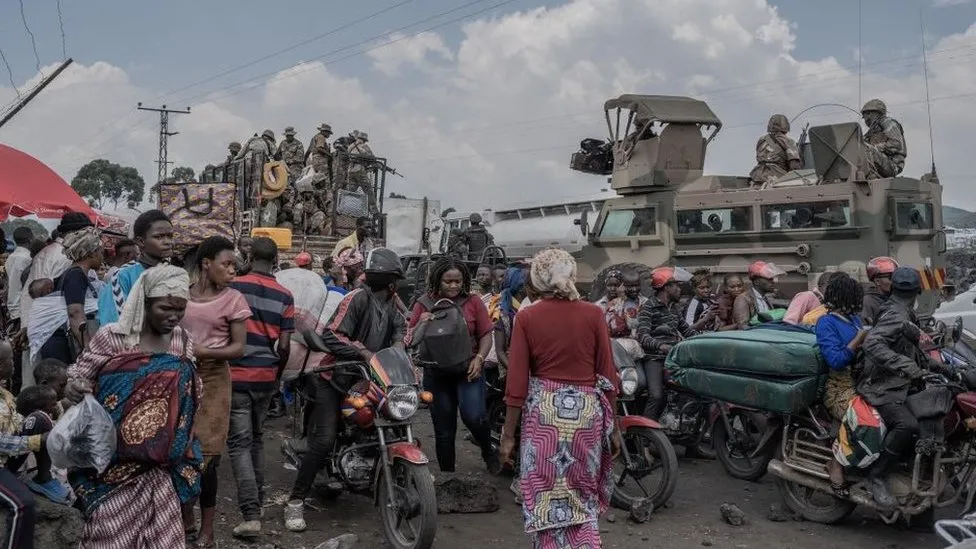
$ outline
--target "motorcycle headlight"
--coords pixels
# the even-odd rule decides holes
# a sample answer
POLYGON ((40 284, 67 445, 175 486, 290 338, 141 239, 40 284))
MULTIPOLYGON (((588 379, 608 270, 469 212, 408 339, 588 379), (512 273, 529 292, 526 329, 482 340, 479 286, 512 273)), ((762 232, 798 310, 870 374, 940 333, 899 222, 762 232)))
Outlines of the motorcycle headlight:
POLYGON ((387 394, 386 411, 390 418, 396 421, 403 421, 413 416, 417 411, 419 407, 419 398, 416 388, 405 386, 391 388, 387 394))
POLYGON ((635 368, 625 368, 620 371, 621 386, 622 394, 625 396, 633 396, 637 391, 639 380, 638 374, 635 368))

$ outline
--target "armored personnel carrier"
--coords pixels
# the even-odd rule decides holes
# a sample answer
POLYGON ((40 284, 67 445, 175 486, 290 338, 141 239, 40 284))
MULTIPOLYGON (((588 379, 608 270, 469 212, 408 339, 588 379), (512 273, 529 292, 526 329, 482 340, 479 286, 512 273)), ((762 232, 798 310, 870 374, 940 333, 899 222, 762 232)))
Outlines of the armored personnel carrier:
POLYGON ((773 262, 787 272, 778 285, 783 298, 811 287, 820 273, 840 269, 865 280, 865 264, 872 256, 890 256, 921 271, 927 288, 919 303, 919 313, 930 314, 938 305, 944 274, 946 238, 942 223, 942 188, 935 177, 866 179, 862 169, 863 143, 860 124, 847 123, 810 127, 800 145, 805 167, 758 187, 745 176, 703 175, 707 147, 721 129, 722 122, 705 102, 685 97, 642 95, 623 95, 604 104, 610 140, 585 140, 571 161, 572 169, 608 177, 616 196, 605 201, 595 219, 585 211, 577 222, 588 241, 578 253, 581 285, 588 286, 593 296, 602 294, 604 274, 612 267, 633 266, 646 278, 652 267, 669 264, 689 270, 708 268, 719 277, 732 273, 745 274, 750 263, 760 259, 773 262))

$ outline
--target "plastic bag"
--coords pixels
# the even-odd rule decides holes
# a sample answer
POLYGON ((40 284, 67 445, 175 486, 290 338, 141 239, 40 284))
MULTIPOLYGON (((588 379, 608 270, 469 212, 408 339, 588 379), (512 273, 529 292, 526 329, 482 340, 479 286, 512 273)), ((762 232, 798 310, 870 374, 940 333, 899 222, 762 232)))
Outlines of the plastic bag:
POLYGON ((93 468, 100 474, 107 468, 116 452, 117 438, 116 427, 110 415, 92 395, 88 393, 80 403, 68 409, 58 421, 48 435, 46 446, 54 466, 64 468, 93 468))

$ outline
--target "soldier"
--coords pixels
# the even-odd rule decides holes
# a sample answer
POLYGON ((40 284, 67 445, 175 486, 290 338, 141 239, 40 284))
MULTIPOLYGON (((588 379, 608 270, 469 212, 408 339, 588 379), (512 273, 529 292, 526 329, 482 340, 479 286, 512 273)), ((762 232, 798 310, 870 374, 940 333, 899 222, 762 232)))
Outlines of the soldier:
POLYGON ((260 153, 264 155, 266 159, 270 160, 276 150, 275 138, 273 130, 265 129, 260 137, 255 134, 247 143, 243 149, 234 159, 250 157, 253 153, 260 153))
POLYGON ((788 134, 791 125, 785 115, 775 113, 769 120, 767 128, 768 133, 759 139, 756 146, 756 155, 757 165, 750 173, 750 177, 753 184, 760 185, 775 180, 790 171, 800 169, 802 165, 798 148, 795 141, 788 134))
POLYGON ((279 144, 276 156, 288 166, 289 178, 293 185, 300 177, 305 165, 305 152, 303 144, 295 138, 296 132, 294 128, 290 126, 284 129, 285 140, 279 144))
POLYGON ((336 139, 333 144, 334 151, 333 174, 333 178, 334 186, 338 188, 345 188, 348 170, 349 159, 348 154, 348 149, 351 139, 350 137, 344 136, 336 139))
POLYGON ((328 234, 327 227, 327 216, 324 210, 320 205, 315 191, 310 184, 305 183, 298 189, 299 193, 298 200, 292 210, 294 222, 294 227, 298 233, 308 235, 324 235, 328 234))
POLYGON ((239 155, 242 148, 241 144, 235 141, 230 143, 228 148, 229 154, 225 161, 225 165, 229 164, 239 155))
POLYGON ((868 129, 864 136, 866 161, 867 165, 866 176, 870 178, 887 177, 894 177, 902 172, 907 154, 907 149, 902 125, 894 119, 887 116, 887 108, 885 103, 879 99, 871 99, 862 107, 862 117, 868 129))
POLYGON ((472 213, 469 218, 470 226, 464 231, 462 239, 467 246, 467 253, 469 261, 482 261, 482 256, 485 250, 490 246, 494 245, 494 238, 482 224, 483 219, 481 215, 477 213, 472 213))
POLYGON ((447 245, 447 253, 450 255, 462 260, 467 257, 467 246, 464 239, 464 233, 460 229, 456 228, 451 230, 447 245))
POLYGON ((332 153, 327 139, 333 134, 330 124, 322 124, 317 128, 318 132, 311 140, 306 156, 306 161, 311 164, 316 172, 326 174, 327 179, 331 179, 332 167, 332 153))
POLYGON ((355 191, 359 190, 366 195, 370 212, 378 213, 378 202, 369 175, 374 155, 368 144, 368 134, 355 130, 349 135, 355 139, 349 148, 350 162, 348 173, 349 180, 347 186, 349 190, 355 191))

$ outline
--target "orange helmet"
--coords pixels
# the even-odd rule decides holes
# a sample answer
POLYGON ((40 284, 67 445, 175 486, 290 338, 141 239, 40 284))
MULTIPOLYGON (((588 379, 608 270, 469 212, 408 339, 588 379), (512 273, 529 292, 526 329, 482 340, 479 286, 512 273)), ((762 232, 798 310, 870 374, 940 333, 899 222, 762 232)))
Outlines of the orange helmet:
POLYGON ((299 267, 304 267, 308 266, 312 264, 313 260, 312 256, 307 252, 300 252, 295 258, 295 264, 299 267))
POLYGON ((660 289, 669 283, 676 282, 687 282, 691 280, 692 276, 689 272, 679 267, 672 267, 660 267, 652 271, 651 276, 651 285, 655 290, 660 289))
POLYGON ((785 274, 786 272, 772 263, 763 261, 755 261, 749 266, 748 273, 749 278, 762 278, 772 280, 785 274))
POLYGON ((890 277, 899 266, 896 260, 890 257, 881 256, 881 257, 872 258, 867 265, 867 275, 869 280, 873 280, 877 277, 882 276, 886 276, 890 277))

